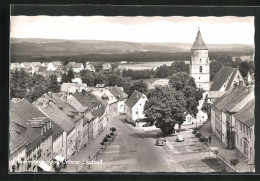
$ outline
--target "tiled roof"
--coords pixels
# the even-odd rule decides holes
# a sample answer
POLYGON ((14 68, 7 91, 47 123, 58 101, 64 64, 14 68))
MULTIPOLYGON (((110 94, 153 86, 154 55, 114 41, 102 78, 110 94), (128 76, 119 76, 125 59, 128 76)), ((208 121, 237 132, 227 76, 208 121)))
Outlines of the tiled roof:
POLYGON ((22 147, 26 144, 26 141, 13 129, 11 125, 10 124, 9 135, 10 135, 9 139, 9 143, 10 155, 11 155, 16 151, 22 147))
POLYGON ((208 98, 216 98, 220 97, 227 92, 225 91, 209 91, 208 96, 208 98))
MULTIPOLYGON (((50 100, 53 100, 54 105, 55 105, 64 113, 68 116, 73 123, 77 123, 83 116, 82 114, 73 107, 67 102, 63 99, 60 99, 58 96, 57 98, 55 93, 52 93, 51 96, 49 94, 45 94, 42 96, 44 96, 50 100)), ((59 97, 59 94, 58 95, 59 97)))
POLYGON ((160 79, 155 81, 151 84, 147 86, 149 87, 147 88, 151 89, 155 88, 157 86, 168 86, 169 80, 170 79, 160 79))
POLYGON ((131 95, 130 98, 124 103, 130 108, 132 108, 140 99, 144 94, 141 93, 135 90, 131 95))
POLYGON ((99 89, 95 89, 93 90, 93 94, 101 98, 103 97, 107 97, 106 101, 109 105, 114 103, 119 101, 112 95, 110 91, 105 88, 101 88, 99 89))
POLYGON ((61 90, 62 92, 66 92, 70 90, 70 89, 74 87, 78 88, 79 87, 83 88, 87 88, 87 84, 83 83, 63 83, 61 86, 61 90))
POLYGON ((241 110, 234 115, 236 118, 237 119, 242 122, 249 127, 253 126, 255 123, 255 118, 254 114, 255 108, 255 99, 252 100, 245 105, 241 110))
POLYGON ((87 97, 85 96, 81 93, 77 91, 73 94, 71 95, 73 96, 84 106, 90 108, 94 106, 91 102, 91 100, 87 97))
POLYGON ((199 29, 194 43, 191 49, 192 50, 208 50, 208 49, 205 44, 202 38, 202 36, 200 32, 200 31, 199 29))
POLYGON ((32 124, 27 124, 28 120, 37 119, 46 120, 50 121, 48 118, 30 103, 27 100, 23 99, 16 103, 10 102, 10 126, 12 121, 13 123, 12 122, 13 129, 20 133, 20 134, 23 138, 29 145, 26 147, 29 149, 37 142, 41 139, 42 135, 41 134, 41 128, 33 128, 32 124), (24 122, 23 123, 23 124, 20 123, 24 122))
POLYGON ((251 96, 252 97, 252 92, 251 95, 248 91, 248 88, 244 86, 236 86, 232 89, 229 89, 224 95, 216 100, 212 105, 212 106, 216 108, 220 111, 231 111, 235 107, 237 108, 232 111, 239 111, 239 107, 242 107, 240 106, 236 107, 237 105, 241 105, 245 104, 248 98, 249 97, 251 96))
POLYGON ((41 106, 43 107, 39 107, 39 109, 58 125, 65 131, 68 133, 69 132, 73 129, 75 125, 72 123, 68 116, 64 113, 56 106, 52 103, 50 102, 48 106, 47 107, 41 106))
POLYGON ((219 91, 224 84, 228 79, 229 77, 229 81, 225 90, 229 89, 231 87, 231 83, 233 82, 234 77, 237 72, 237 68, 228 67, 224 66, 222 66, 220 70, 217 73, 214 78, 212 86, 211 85, 210 91, 219 91))
POLYGON ((121 101, 127 98, 128 96, 125 92, 120 89, 120 88, 116 86, 114 87, 110 87, 109 89, 112 95, 118 99, 116 100, 120 100, 121 101))

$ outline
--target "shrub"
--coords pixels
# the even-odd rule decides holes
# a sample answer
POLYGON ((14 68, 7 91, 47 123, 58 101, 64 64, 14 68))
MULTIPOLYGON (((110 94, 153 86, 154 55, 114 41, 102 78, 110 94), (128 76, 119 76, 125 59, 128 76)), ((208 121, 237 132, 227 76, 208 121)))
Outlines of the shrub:
POLYGON ((106 142, 104 143, 108 142, 108 138, 106 136, 103 140, 103 142, 106 142))
POLYGON ((208 140, 204 137, 200 137, 199 139, 200 143, 201 141, 202 143, 207 141, 208 140))
POLYGON ((195 137, 196 136, 198 138, 199 138, 203 135, 200 133, 196 133, 195 137))
POLYGON ((192 134, 196 135, 197 134, 197 130, 193 130, 192 134))
POLYGON ((103 147, 104 143, 104 142, 100 142, 100 143, 103 147))
POLYGON ((239 162, 239 160, 237 159, 232 159, 231 158, 230 163, 232 166, 236 166, 239 162))

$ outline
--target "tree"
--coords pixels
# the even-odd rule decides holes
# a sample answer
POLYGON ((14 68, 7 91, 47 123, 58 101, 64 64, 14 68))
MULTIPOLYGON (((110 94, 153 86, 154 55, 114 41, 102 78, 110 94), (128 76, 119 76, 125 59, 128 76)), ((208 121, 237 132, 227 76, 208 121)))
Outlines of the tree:
POLYGON ((61 83, 66 83, 70 82, 68 79, 67 74, 65 73, 63 73, 61 77, 61 83))
POLYGON ((135 90, 144 94, 146 94, 148 90, 148 85, 142 80, 139 81, 132 84, 134 85, 131 86, 131 90, 129 95, 131 95, 134 91, 135 90))
POLYGON ((253 73, 255 69, 255 67, 254 62, 250 61, 251 62, 247 61, 243 61, 239 66, 239 71, 240 71, 242 76, 245 77, 246 77, 248 72, 253 73))
POLYGON ((111 64, 112 70, 113 70, 117 68, 118 68, 118 63, 113 63, 111 64))
POLYGON ((186 65, 184 61, 175 61, 174 64, 173 62, 171 66, 172 68, 175 73, 180 72, 184 72, 189 73, 189 66, 187 64, 186 65))
POLYGON ((98 84, 107 84, 108 80, 107 81, 107 76, 106 76, 102 73, 97 73, 95 79, 95 85, 98 84))
POLYGON ((154 123, 155 123, 156 127, 160 128, 162 131, 163 135, 168 135, 174 132, 174 127, 176 123, 182 122, 185 118, 184 112, 186 112, 186 106, 185 98, 182 92, 178 91, 177 92, 174 88, 166 87, 156 87, 155 89, 149 90, 147 96, 148 100, 145 105, 144 112, 148 120, 149 120, 154 123))
MULTIPOLYGON (((198 89, 195 82, 193 77, 191 77, 188 73, 182 72, 178 73, 177 73, 171 76, 169 82, 170 87, 171 87, 183 93, 184 95, 184 99, 186 103, 186 114, 190 114, 192 116, 196 117, 198 110, 199 100, 201 100, 203 96, 203 92, 205 92, 201 89, 198 89)), ((184 121, 178 123, 180 127, 184 121)), ((178 128, 181 129, 181 127, 178 128)))
POLYGON ((48 93, 49 91, 55 93, 61 92, 60 91, 61 87, 57 80, 57 75, 53 74, 49 77, 50 79, 48 89, 48 93))
POLYGON ((15 71, 11 71, 10 76, 10 97, 13 98, 24 98, 27 93, 27 91, 28 83, 30 79, 30 75, 23 70, 25 69, 18 70, 16 69, 15 71))
POLYGON ((95 86, 95 74, 87 70, 82 70, 80 73, 81 78, 83 83, 85 83, 89 86, 95 86))
POLYGON ((154 75, 158 78, 166 78, 174 73, 174 71, 173 66, 168 66, 164 64, 164 65, 161 66, 156 69, 156 74, 154 75))
POLYGON ((72 82, 72 79, 76 78, 75 77, 72 69, 71 68, 68 70, 67 77, 67 81, 72 82))
POLYGON ((124 83, 124 80, 121 76, 114 73, 110 73, 109 75, 108 73, 108 79, 107 77, 108 82, 108 86, 116 86, 116 85, 121 87, 124 83))

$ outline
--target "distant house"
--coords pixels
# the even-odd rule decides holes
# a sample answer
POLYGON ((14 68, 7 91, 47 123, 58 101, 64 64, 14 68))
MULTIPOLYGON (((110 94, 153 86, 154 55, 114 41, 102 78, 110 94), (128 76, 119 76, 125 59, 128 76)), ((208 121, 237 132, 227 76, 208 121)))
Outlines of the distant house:
POLYGON ((102 88, 98 87, 100 88, 89 88, 89 89, 93 95, 97 96, 102 99, 108 103, 108 115, 109 117, 113 117, 117 115, 118 115, 118 101, 116 97, 107 89, 106 88, 102 88))
POLYGON ((53 61, 55 62, 51 62, 47 64, 47 70, 50 71, 56 71, 58 68, 63 66, 61 62, 59 61, 53 61))
POLYGON ((18 69, 18 71, 21 67, 21 64, 19 63, 11 63, 10 68, 10 70, 13 70, 18 69))
POLYGON ((104 63, 102 66, 102 70, 106 71, 110 71, 112 68, 111 64, 109 63, 104 63))
POLYGON ((157 86, 168 86, 169 82, 169 79, 160 79, 153 82, 153 83, 148 85, 148 89, 153 89, 157 86))
POLYGON ((86 62, 85 66, 85 70, 92 71, 90 72, 95 72, 95 67, 91 64, 88 62, 86 62))
POLYGON ((80 74, 74 74, 74 79, 72 79, 70 80, 74 83, 80 83, 81 85, 82 81, 80 74))
POLYGON ((83 63, 70 62, 67 64, 67 68, 71 68, 72 69, 74 73, 78 73, 82 70, 84 70, 84 66, 83 63))
POLYGON ((87 89, 87 84, 83 83, 63 83, 61 86, 61 92, 65 92, 74 93, 77 89, 80 93, 83 89, 87 89))
POLYGON ((213 80, 213 84, 212 84, 209 92, 207 96, 207 103, 206 108, 209 114, 210 109, 210 105, 218 98, 222 96, 227 90, 235 85, 245 85, 244 79, 243 78, 238 68, 237 68, 222 66, 220 70, 218 71, 213 80))
POLYGON ((236 148, 244 157, 246 161, 250 164, 254 164, 255 162, 255 118, 254 114, 255 108, 255 99, 254 99, 249 102, 239 111, 235 114, 234 115, 235 119, 236 131, 236 143, 235 141, 236 148))
POLYGON ((124 89, 116 86, 113 87, 106 88, 111 92, 111 93, 118 101, 118 114, 123 113, 125 113, 125 103, 128 97, 128 95, 122 90, 124 89))
POLYGON ((147 97, 143 94, 135 90, 129 98, 125 103, 126 117, 127 121, 131 122, 132 123, 137 126, 141 126, 136 122, 139 120, 145 118, 144 111, 144 107, 147 100, 147 97))

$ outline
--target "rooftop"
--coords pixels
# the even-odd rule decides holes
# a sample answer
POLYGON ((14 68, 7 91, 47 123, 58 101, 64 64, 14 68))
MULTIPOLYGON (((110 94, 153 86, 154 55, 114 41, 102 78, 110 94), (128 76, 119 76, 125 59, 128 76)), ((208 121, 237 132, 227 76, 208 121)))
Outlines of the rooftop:
POLYGON ((192 50, 208 50, 208 49, 205 44, 202 38, 202 36, 200 31, 199 29, 194 43, 191 49, 192 50))
POLYGON ((238 70, 237 68, 222 66, 220 70, 218 71, 213 80, 213 83, 210 89, 210 91, 219 91, 224 84, 225 84, 227 80, 228 82, 228 83, 225 89, 225 90, 229 89, 232 85, 231 84, 233 81, 238 70))
POLYGON ((253 126, 254 124, 255 126, 255 118, 254 114, 255 108, 255 99, 252 100, 245 105, 241 110, 234 115, 236 118, 237 119, 242 122, 249 127, 253 126))
POLYGON ((135 90, 131 95, 130 97, 125 103, 128 107, 132 108, 140 99, 144 94, 141 93, 135 90))

